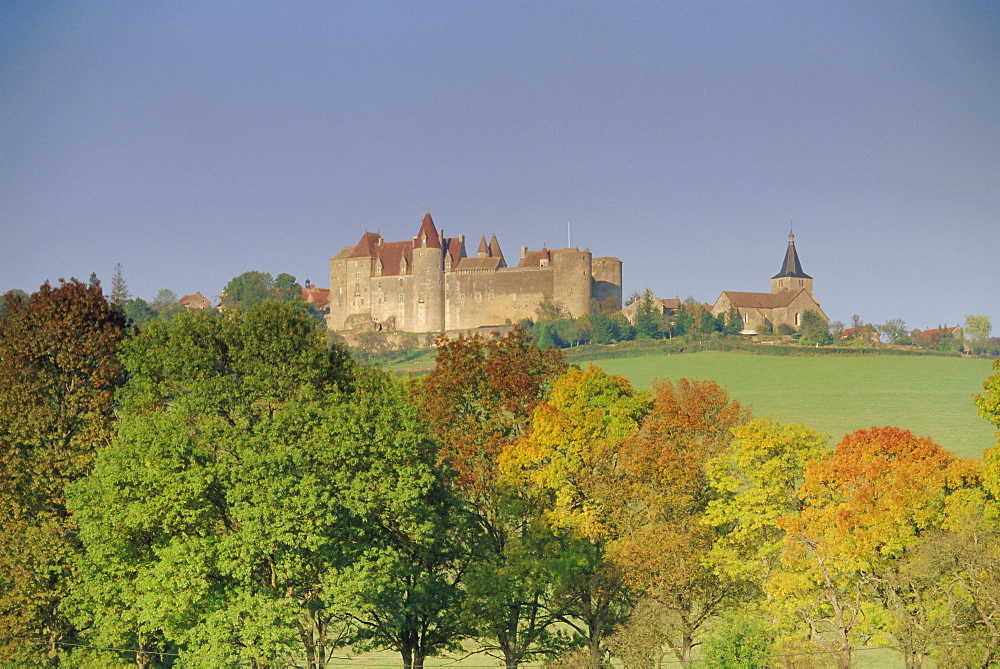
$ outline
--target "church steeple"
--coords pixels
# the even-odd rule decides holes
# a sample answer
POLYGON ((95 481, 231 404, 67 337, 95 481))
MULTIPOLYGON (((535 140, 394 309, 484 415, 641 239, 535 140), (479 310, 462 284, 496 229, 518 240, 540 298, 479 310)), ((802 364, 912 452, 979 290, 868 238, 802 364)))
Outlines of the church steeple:
POLYGON ((813 278, 804 272, 795 247, 794 234, 790 231, 788 237, 788 246, 779 273, 771 278, 772 289, 773 293, 788 289, 804 289, 812 295, 812 288, 813 278))

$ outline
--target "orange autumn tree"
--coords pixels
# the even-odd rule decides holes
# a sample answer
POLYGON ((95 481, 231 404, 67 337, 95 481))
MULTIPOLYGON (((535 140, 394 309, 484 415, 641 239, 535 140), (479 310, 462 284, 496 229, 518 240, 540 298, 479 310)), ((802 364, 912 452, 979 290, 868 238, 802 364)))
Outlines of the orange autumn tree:
POLYGON ((856 643, 882 630, 893 634, 902 646, 907 666, 915 666, 926 652, 929 639, 916 632, 932 628, 934 611, 928 605, 922 584, 907 578, 902 566, 924 537, 943 526, 947 493, 967 480, 962 471, 970 466, 931 440, 894 427, 871 428, 847 435, 830 455, 807 464, 799 496, 804 506, 799 516, 783 518, 778 524, 787 532, 782 571, 769 581, 769 591, 789 616, 797 616, 809 629, 813 640, 833 640, 825 644, 837 653, 839 667, 849 667, 856 643))
MULTIPOLYGON (((718 531, 702 521, 712 495, 707 467, 710 460, 724 451, 732 439, 732 430, 748 421, 751 413, 715 382, 680 379, 675 383, 665 380, 654 383, 654 403, 640 430, 623 444, 618 454, 620 482, 627 494, 614 509, 615 540, 609 547, 609 556, 628 576, 628 581, 656 605, 667 625, 659 631, 680 661, 690 661, 698 632, 708 620, 742 596, 744 589, 739 582, 721 577, 706 560, 718 531)), ((644 624, 639 619, 631 624, 644 624)))

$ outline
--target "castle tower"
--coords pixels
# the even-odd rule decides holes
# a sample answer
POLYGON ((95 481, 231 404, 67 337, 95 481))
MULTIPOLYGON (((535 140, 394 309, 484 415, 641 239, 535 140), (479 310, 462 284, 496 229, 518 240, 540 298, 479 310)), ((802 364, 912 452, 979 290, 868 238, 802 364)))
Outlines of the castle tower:
POLYGON ((771 280, 772 293, 777 293, 783 290, 805 289, 811 296, 813 293, 813 278, 804 273, 794 243, 794 234, 790 231, 788 237, 788 245, 781 269, 771 280))
POLYGON ((574 318, 590 313, 590 303, 592 283, 592 254, 587 250, 581 252, 575 248, 551 250, 553 273, 553 289, 552 300, 564 308, 574 318))
POLYGON ((442 332, 445 328, 445 304, 444 257, 441 237, 435 227, 429 212, 424 217, 418 233, 413 242, 412 259, 413 290, 411 295, 413 332, 442 332))

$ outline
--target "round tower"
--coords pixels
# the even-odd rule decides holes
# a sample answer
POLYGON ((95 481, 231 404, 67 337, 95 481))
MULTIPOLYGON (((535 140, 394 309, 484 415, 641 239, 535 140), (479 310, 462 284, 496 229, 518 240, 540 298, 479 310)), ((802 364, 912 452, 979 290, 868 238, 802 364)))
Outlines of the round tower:
POLYGON ((444 256, 441 240, 428 211, 424 217, 418 235, 414 238, 412 254, 412 273, 413 289, 411 298, 413 302, 413 332, 442 332, 445 327, 445 305, 444 256))
POLYGON ((552 250, 553 284, 553 291, 552 300, 568 311, 571 316, 575 318, 590 313, 590 305, 592 277, 592 257, 589 251, 580 251, 574 248, 552 250))

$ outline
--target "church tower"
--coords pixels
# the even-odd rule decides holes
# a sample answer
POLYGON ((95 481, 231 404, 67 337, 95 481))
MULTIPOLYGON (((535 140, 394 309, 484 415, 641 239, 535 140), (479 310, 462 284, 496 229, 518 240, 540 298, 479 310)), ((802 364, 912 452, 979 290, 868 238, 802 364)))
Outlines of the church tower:
POLYGON ((794 243, 794 234, 790 231, 788 237, 788 245, 781 269, 771 280, 772 293, 777 293, 786 290, 792 290, 805 289, 808 294, 813 295, 813 278, 804 273, 794 243))

